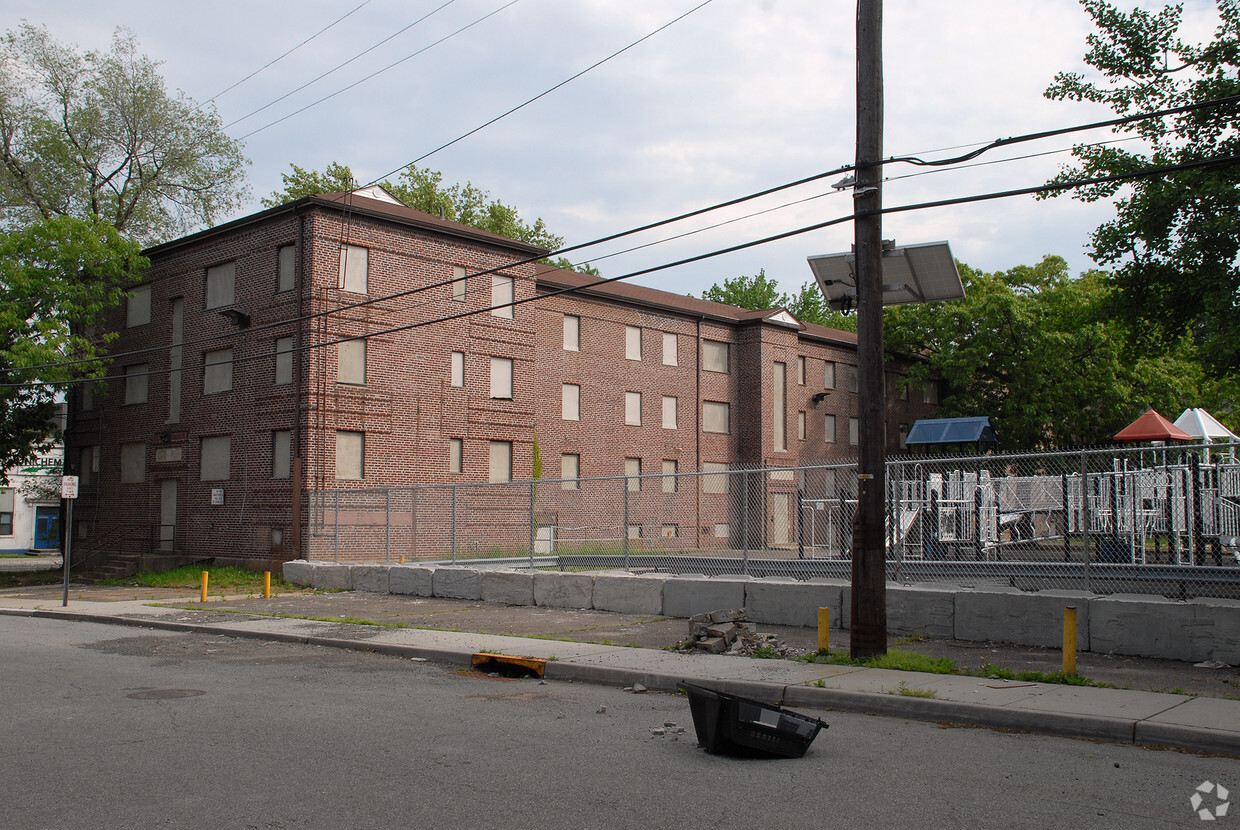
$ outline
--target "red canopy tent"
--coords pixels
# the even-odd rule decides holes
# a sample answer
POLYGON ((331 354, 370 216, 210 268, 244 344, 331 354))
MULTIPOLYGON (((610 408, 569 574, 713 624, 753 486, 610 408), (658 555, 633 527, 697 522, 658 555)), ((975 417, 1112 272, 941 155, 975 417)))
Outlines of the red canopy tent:
POLYGON ((1173 424, 1152 408, 1114 436, 1114 440, 1125 441, 1144 441, 1193 440, 1190 435, 1173 424))

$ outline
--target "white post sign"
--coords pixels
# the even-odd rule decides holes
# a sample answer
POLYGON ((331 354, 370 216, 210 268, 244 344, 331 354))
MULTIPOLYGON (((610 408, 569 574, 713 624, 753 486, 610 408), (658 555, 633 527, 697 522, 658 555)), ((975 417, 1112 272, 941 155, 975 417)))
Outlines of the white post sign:
POLYGON ((79 480, 79 476, 66 475, 61 477, 61 497, 70 500, 78 498, 79 480))

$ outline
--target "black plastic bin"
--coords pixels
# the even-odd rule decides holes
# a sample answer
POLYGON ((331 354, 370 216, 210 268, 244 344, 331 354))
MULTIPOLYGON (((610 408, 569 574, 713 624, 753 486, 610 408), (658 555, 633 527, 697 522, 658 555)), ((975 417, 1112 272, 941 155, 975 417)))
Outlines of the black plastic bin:
POLYGON ((820 720, 787 710, 781 707, 711 689, 682 681, 681 686, 687 692, 695 728, 700 746, 710 753, 747 757, 776 757, 791 758, 802 757, 820 730, 829 726, 820 720))

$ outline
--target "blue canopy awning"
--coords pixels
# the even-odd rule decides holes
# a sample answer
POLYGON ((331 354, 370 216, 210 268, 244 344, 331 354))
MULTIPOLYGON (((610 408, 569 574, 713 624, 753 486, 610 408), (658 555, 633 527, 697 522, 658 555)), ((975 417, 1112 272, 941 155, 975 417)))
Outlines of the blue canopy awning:
POLYGON ((933 419, 922 419, 915 422, 907 435, 906 444, 943 444, 984 442, 989 443, 997 443, 997 438, 988 416, 933 419))

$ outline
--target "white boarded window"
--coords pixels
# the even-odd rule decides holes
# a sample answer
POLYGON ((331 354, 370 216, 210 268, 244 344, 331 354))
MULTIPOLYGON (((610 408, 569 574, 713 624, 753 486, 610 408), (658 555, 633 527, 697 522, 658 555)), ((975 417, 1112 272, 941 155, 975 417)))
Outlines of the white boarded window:
POLYGON ((824 389, 834 389, 836 385, 835 371, 836 365, 833 361, 827 361, 824 366, 824 389))
POLYGON ((146 443, 130 443, 121 445, 120 482, 125 483, 137 483, 145 481, 146 475, 146 443))
POLYGON ((664 459, 662 462, 662 492, 667 493, 673 493, 677 492, 678 486, 678 481, 677 477, 678 469, 678 461, 671 459, 664 459))
POLYGON ((859 386, 859 371, 857 366, 847 366, 848 378, 848 389, 850 393, 858 394, 859 386))
POLYGON ((206 308, 210 309, 228 306, 234 304, 235 290, 235 262, 230 262, 208 268, 206 274, 206 308))
POLYGON ((231 391, 232 387, 232 372, 233 350, 231 348, 205 352, 204 357, 203 394, 208 395, 231 391))
POLYGON ((354 293, 364 294, 368 293, 368 249, 360 246, 346 244, 341 246, 340 251, 339 277, 338 286, 342 290, 354 293))
POLYGON ((627 477, 626 486, 628 491, 636 492, 641 490, 641 458, 626 458, 624 463, 625 475, 627 477))
POLYGON ((492 356, 490 370, 490 398, 495 399, 513 399, 513 359, 492 356))
POLYGON ((642 525, 638 524, 629 524, 626 531, 628 539, 640 539, 642 535, 642 525))
POLYGON ((807 417, 806 412, 802 411, 798 412, 797 421, 797 438, 802 441, 806 440, 807 424, 807 417))
POLYGON ((563 349, 567 351, 580 351, 580 317, 566 314, 563 319, 563 349))
POLYGON ((679 534, 678 529, 678 525, 674 524, 663 524, 661 527, 661 538, 677 538, 679 534))
POLYGON ((291 444, 292 432, 288 430, 277 430, 272 433, 272 479, 289 479, 291 474, 291 444))
POLYGON ((907 401, 909 398, 909 385, 903 378, 899 377, 896 380, 897 394, 900 401, 907 401))
POLYGON ((729 374, 729 344, 720 341, 704 340, 702 344, 702 367, 705 371, 729 374))
POLYGON ((728 490, 727 464, 719 462, 702 462, 701 469, 705 475, 701 476, 703 494, 726 494, 728 490))
POLYGON ((625 357, 629 360, 640 361, 642 358, 642 331, 640 327, 632 326, 625 326, 625 357))
POLYGON ((507 441, 489 441, 489 482, 508 482, 512 480, 512 443, 507 441))
POLYGON ((200 480, 205 481, 230 480, 230 472, 231 436, 208 436, 201 439, 200 448, 200 480))
POLYGON ((662 401, 662 429, 677 430, 678 418, 678 399, 673 396, 663 396, 662 401))
POLYGON ((580 482, 577 480, 580 476, 580 458, 578 454, 570 454, 566 453, 561 455, 561 490, 576 490, 580 489, 580 482))
POLYGON ((149 372, 149 364, 137 364, 124 367, 125 387, 124 404, 137 404, 146 403, 148 398, 149 372))
POLYGON ((336 463, 335 478, 339 480, 362 480, 364 475, 365 433, 358 431, 347 431, 337 430, 336 435, 336 463))
POLYGON ((463 439, 459 438, 449 438, 449 473, 456 474, 462 473, 463 469, 463 439))
POLYGON ((450 385, 453 387, 464 387, 464 371, 465 357, 464 352, 454 351, 451 353, 450 372, 450 385))
POLYGON ((467 295, 467 281, 465 268, 461 266, 453 266, 453 279, 451 285, 452 295, 452 300, 458 302, 465 302, 467 295))
POLYGON ((279 293, 294 290, 295 284, 296 246, 290 245, 278 248, 278 274, 276 291, 279 293))
POLYGON ((498 318, 513 319, 514 313, 512 303, 514 299, 514 282, 512 277, 497 275, 492 275, 492 290, 491 315, 498 318))
POLYGON ((850 445, 855 446, 859 445, 859 422, 857 418, 850 418, 848 423, 849 441, 850 445))
POLYGON ((672 366, 678 366, 678 339, 676 333, 664 332, 662 335, 662 361, 663 365, 672 366))
POLYGON ((940 401, 938 381, 928 380, 923 385, 923 403, 934 405, 938 405, 940 401))
POLYGON ((641 393, 629 391, 625 393, 625 425, 641 426, 641 393))
POLYGON ((824 417, 824 443, 836 443, 836 422, 835 415, 827 414, 824 417))
POLYGON ((337 344, 338 361, 337 376, 337 382, 342 384, 357 385, 362 385, 366 384, 367 344, 366 339, 355 339, 341 342, 337 344))
POLYGON ((786 421, 786 401, 787 367, 784 362, 775 362, 773 369, 773 388, 772 392, 773 412, 773 447, 775 452, 782 452, 787 450, 786 421))
POLYGON ((724 402, 703 401, 703 432, 726 434, 730 432, 730 405, 724 402))
POLYGON ((716 523, 714 527, 714 534, 716 538, 728 538, 730 532, 728 523, 716 523))
POLYGON ((81 486, 89 485, 94 479, 98 472, 99 454, 99 446, 86 446, 81 449, 79 473, 81 486))
POLYGON ((130 292, 127 303, 126 326, 131 327, 148 324, 151 318, 151 286, 147 285, 135 288, 130 292))
POLYGON ((275 385, 284 385, 291 384, 293 380, 293 351, 294 337, 284 337, 275 339, 275 385))
POLYGON ((566 383, 562 385, 562 420, 576 421, 580 421, 580 386, 576 384, 568 384, 566 383))
POLYGON ((802 356, 797 358, 797 385, 806 385, 806 358, 802 356))

